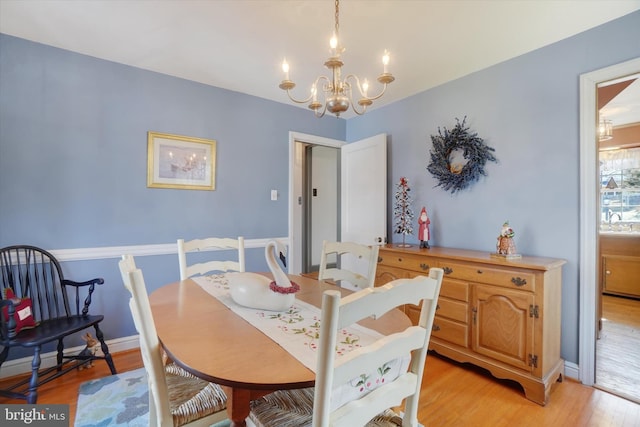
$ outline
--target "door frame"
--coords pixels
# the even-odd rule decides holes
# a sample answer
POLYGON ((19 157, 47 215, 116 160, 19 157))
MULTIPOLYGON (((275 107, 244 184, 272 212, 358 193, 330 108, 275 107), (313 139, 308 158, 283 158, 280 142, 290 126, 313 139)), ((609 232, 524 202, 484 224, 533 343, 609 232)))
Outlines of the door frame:
POLYGON ((598 184, 598 153, 596 133, 598 112, 597 107, 597 84, 640 72, 640 57, 631 60, 580 75, 580 225, 580 269, 579 273, 580 295, 579 340, 579 379, 584 385, 593 386, 595 382, 595 367, 597 327, 598 265, 598 234, 600 218, 597 211, 599 198, 597 194, 598 184))
POLYGON ((303 225, 303 212, 302 207, 298 202, 298 197, 303 197, 303 192, 304 170, 303 166, 304 160, 304 146, 308 144, 339 148, 346 144, 346 141, 337 140, 329 138, 313 135, 290 131, 289 134, 289 208, 288 223, 289 227, 288 234, 289 245, 288 256, 288 270, 289 274, 300 274, 302 270, 302 247, 303 225))

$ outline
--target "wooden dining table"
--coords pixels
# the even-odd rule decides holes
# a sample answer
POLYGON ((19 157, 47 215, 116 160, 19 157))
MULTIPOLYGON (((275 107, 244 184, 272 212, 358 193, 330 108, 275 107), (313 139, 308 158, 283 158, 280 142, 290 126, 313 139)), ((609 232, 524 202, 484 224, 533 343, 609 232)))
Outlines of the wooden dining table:
MULTIPOLYGON (((221 385, 227 396, 227 412, 232 426, 246 426, 246 419, 249 415, 251 401, 277 390, 295 389, 315 386, 315 374, 269 337, 234 312, 191 279, 164 285, 152 292, 149 297, 158 335, 164 349, 173 361, 197 377, 221 385)), ((323 281, 296 275, 289 275, 290 279, 301 287, 295 298, 321 308, 322 295, 325 290, 338 289, 345 295, 352 292, 323 281)), ((377 319, 366 319, 359 324, 387 335, 404 329, 412 323, 402 311, 395 309, 377 319)))

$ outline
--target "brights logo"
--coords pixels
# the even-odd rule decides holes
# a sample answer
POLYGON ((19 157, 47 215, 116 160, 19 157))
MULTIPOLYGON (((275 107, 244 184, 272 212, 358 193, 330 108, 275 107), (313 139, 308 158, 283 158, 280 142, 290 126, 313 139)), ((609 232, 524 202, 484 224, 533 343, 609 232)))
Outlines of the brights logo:
POLYGON ((0 419, 2 426, 17 426, 22 425, 68 427, 69 411, 69 405, 65 404, 47 405, 29 405, 16 405, 0 405, 0 419))

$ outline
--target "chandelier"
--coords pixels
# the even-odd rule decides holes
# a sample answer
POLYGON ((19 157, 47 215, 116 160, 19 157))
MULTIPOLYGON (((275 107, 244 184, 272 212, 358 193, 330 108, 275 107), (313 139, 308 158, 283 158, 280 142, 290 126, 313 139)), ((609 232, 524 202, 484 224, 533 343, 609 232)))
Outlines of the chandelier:
POLYGON ((611 120, 601 119, 599 123, 598 133, 599 141, 604 141, 609 140, 613 138, 613 125, 611 120))
POLYGON ((287 92, 290 99, 296 103, 309 103, 308 107, 313 110, 316 117, 323 117, 327 111, 338 117, 351 106, 356 114, 360 115, 364 114, 373 101, 383 96, 388 85, 395 80, 394 76, 387 71, 389 60, 389 53, 385 50, 382 60, 383 64, 383 73, 378 76, 377 81, 383 85, 381 92, 374 96, 368 96, 369 83, 365 78, 361 84, 359 77, 352 74, 347 75, 343 81, 341 74, 343 63, 340 55, 345 51, 339 40, 339 0, 335 0, 335 26, 333 36, 330 41, 331 55, 324 64, 332 73, 332 77, 318 76, 312 84, 311 93, 307 99, 298 100, 291 95, 291 89, 295 88, 295 83, 289 79, 289 66, 285 58, 281 67, 285 74, 284 80, 280 83, 279 87, 287 92), (357 88, 360 98, 357 102, 360 108, 356 106, 353 100, 353 88, 357 88), (319 91, 323 96, 323 102, 319 102, 319 91))

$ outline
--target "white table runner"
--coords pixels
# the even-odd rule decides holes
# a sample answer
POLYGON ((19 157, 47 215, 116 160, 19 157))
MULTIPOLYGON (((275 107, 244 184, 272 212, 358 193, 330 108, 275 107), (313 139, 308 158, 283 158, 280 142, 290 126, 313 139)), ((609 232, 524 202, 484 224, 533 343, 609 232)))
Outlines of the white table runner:
MULTIPOLYGON (((315 373, 320 323, 320 308, 296 299, 294 304, 287 312, 277 312, 248 308, 235 303, 230 295, 228 283, 224 274, 194 277, 193 280, 208 293, 218 299, 230 309, 266 335, 283 348, 308 368, 315 373)), ((334 389, 332 406, 336 408, 349 401, 368 393, 384 383, 391 381, 407 371, 410 359, 409 355, 403 358, 391 361, 378 368, 377 372, 356 374, 349 383, 334 389)), ((356 348, 367 346, 383 336, 376 331, 356 324, 339 332, 337 352, 338 357, 356 348)))

